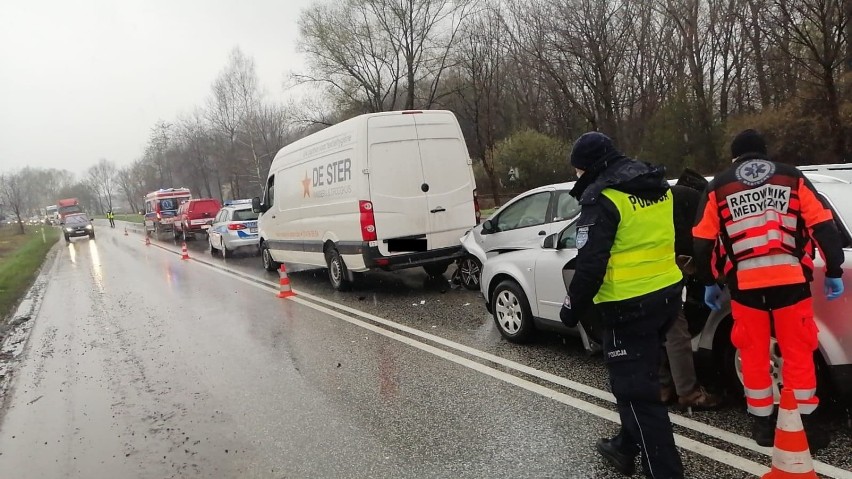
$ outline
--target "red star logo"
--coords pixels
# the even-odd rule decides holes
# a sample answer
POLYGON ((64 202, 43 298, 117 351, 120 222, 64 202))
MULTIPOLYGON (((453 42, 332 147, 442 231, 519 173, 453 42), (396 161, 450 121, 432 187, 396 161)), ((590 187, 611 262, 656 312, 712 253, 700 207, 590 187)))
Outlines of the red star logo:
POLYGON ((310 192, 310 188, 311 180, 308 176, 306 171, 305 178, 301 181, 303 188, 303 197, 309 197, 311 196, 310 192))

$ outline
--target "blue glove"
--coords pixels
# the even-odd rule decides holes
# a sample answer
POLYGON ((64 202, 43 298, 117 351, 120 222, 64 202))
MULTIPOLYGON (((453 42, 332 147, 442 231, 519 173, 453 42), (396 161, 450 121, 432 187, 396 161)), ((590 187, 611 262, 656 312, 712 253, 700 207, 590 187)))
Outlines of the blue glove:
POLYGON ((715 311, 719 311, 721 308, 721 296, 722 292, 720 286, 717 284, 713 284, 705 287, 704 302, 711 310, 715 311))
POLYGON ((841 278, 834 278, 826 277, 824 283, 824 291, 828 300, 830 301, 835 299, 841 296, 844 291, 844 286, 841 278))
POLYGON ((572 328, 576 326, 580 318, 575 318, 571 305, 571 301, 570 296, 566 296, 560 311, 560 319, 563 324, 570 328, 572 328))

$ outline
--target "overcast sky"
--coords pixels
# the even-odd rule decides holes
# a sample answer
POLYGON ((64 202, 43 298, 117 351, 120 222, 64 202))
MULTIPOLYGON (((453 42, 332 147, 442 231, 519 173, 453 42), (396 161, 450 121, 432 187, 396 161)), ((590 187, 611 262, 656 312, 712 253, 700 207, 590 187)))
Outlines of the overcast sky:
POLYGON ((287 72, 302 67, 303 59, 296 51, 298 13, 313 0, 4 0, 0 2, 0 172, 27 166, 64 168, 80 174, 103 157, 122 166, 140 157, 151 128, 158 119, 170 121, 204 103, 214 78, 225 65, 231 48, 238 47, 254 58, 261 84, 270 98, 285 98, 282 84, 287 72))

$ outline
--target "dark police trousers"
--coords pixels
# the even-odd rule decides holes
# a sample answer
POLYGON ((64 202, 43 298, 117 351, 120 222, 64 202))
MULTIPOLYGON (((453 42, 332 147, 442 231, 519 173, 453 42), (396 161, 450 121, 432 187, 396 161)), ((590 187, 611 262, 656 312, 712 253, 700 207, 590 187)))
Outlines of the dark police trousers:
POLYGON ((668 287, 640 299, 601 304, 600 309, 604 323, 603 345, 604 357, 610 376, 611 389, 616 399, 621 422, 621 429, 612 444, 622 452, 633 456, 641 452, 645 476, 657 479, 683 478, 683 466, 674 442, 673 433, 666 406, 661 402, 659 370, 666 332, 676 319, 681 307, 681 295, 679 286, 674 289, 668 287))

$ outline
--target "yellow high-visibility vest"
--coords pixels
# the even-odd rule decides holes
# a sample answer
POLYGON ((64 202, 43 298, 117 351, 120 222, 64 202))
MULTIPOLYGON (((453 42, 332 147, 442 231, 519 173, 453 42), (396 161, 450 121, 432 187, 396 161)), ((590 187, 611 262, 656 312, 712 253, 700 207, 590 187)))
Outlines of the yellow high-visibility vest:
POLYGON ((676 264, 674 247, 675 241, 672 194, 670 190, 657 200, 647 200, 616 190, 608 188, 603 190, 602 194, 611 200, 619 211, 620 219, 603 283, 594 299, 594 303, 599 303, 625 300, 641 296, 670 286, 682 280, 682 273, 676 264))

